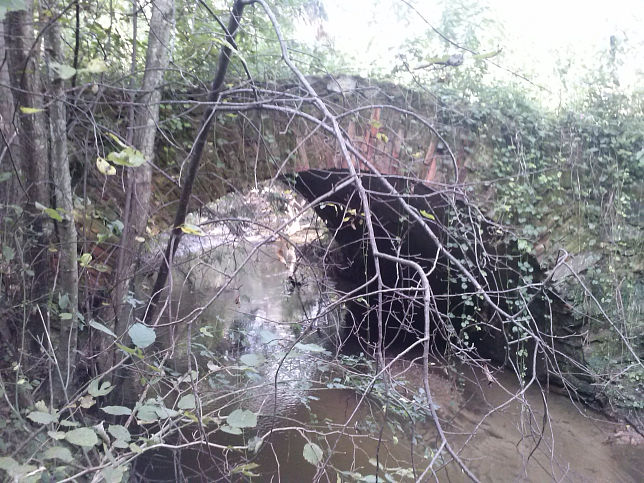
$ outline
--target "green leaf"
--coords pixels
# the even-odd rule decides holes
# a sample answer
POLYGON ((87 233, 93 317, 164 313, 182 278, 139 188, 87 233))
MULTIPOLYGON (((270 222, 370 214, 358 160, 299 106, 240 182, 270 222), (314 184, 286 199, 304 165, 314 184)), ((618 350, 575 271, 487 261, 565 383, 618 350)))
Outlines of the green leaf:
POLYGON ((69 65, 52 62, 51 65, 56 73, 57 77, 63 80, 67 80, 73 77, 76 73, 76 69, 69 65))
POLYGON ((14 459, 10 457, 0 457, 0 469, 2 469, 8 472, 12 472, 15 469, 20 466, 18 462, 14 459))
POLYGON ((110 382, 106 381, 101 385, 99 387, 100 379, 95 379, 88 385, 88 393, 94 397, 98 397, 106 395, 110 393, 114 388, 110 382))
POLYGON ((66 433, 65 438, 69 443, 79 446, 86 447, 92 447, 98 443, 98 438, 94 430, 90 428, 85 427, 83 428, 78 428, 70 431, 66 433))
POLYGON ((122 425, 108 425, 108 432, 115 438, 122 441, 127 442, 131 441, 131 436, 129 430, 122 425))
POLYGON ((67 448, 62 446, 54 446, 47 449, 41 458, 45 460, 50 459, 58 459, 68 463, 72 461, 73 459, 71 451, 67 448))
POLYGON ((230 426, 226 424, 225 424, 219 427, 219 429, 229 434, 237 435, 241 435, 242 433, 241 429, 237 427, 230 426))
POLYGON ((15 251, 12 247, 5 245, 4 245, 2 249, 2 255, 5 260, 9 262, 13 260, 15 256, 15 251))
POLYGON ((84 71, 95 74, 102 73, 107 70, 107 66, 103 59, 96 58, 89 61, 84 71))
POLYGON ((160 417, 157 413, 158 406, 142 405, 136 411, 136 418, 141 422, 147 423, 159 421, 160 417))
POLYGON ((60 213, 56 210, 52 208, 49 208, 43 205, 38 202, 35 202, 34 204, 36 208, 40 210, 51 218, 59 222, 63 220, 63 219, 60 213))
POLYGON ((256 354, 252 353, 250 354, 245 354, 240 357, 240 361, 245 365, 251 367, 256 367, 262 364, 265 360, 263 356, 256 354))
POLYGON ((119 466, 115 467, 108 467, 101 470, 101 474, 106 482, 107 483, 121 483, 124 475, 127 470, 126 466, 119 466))
POLYGON ((125 147, 122 151, 118 152, 112 152, 108 154, 107 159, 114 164, 127 167, 137 167, 141 165, 146 161, 142 153, 136 149, 131 147, 125 147))
POLYGON ((316 344, 311 343, 311 344, 298 343, 293 347, 297 350, 303 352, 319 353, 328 352, 324 348, 316 344))
POLYGON ((92 319, 92 320, 89 321, 88 325, 93 328, 103 332, 115 338, 117 337, 115 333, 107 327, 104 325, 92 319))
POLYGON ((50 424, 58 421, 58 417, 57 414, 52 414, 47 412, 37 411, 31 411, 27 416, 27 418, 39 424, 50 424))
POLYGON ((64 312, 62 313, 60 313, 59 316, 61 320, 70 320, 73 318, 73 314, 72 313, 64 312))
POLYGON ((179 409, 186 410, 195 409, 196 407, 196 403, 194 394, 188 394, 180 398, 177 405, 179 409))
POLYGON ((57 440, 61 440, 65 438, 65 435, 66 433, 62 431, 48 431, 47 433, 52 439, 57 440))
POLYGON ((257 426, 257 415, 250 411, 241 409, 237 409, 232 412, 228 416, 226 420, 227 424, 233 427, 240 428, 251 428, 257 426))
POLYGON ((132 325, 128 331, 128 333, 133 342, 137 347, 142 349, 147 347, 154 343, 156 339, 155 330, 140 323, 136 323, 132 325))
POLYGON ((425 210, 419 210, 420 214, 425 218, 432 220, 435 220, 435 216, 425 210))
POLYGON ((0 172, 0 182, 3 182, 9 180, 12 176, 13 175, 12 172, 8 171, 2 171, 4 172, 0 172))
POLYGON ((313 465, 318 465, 322 460, 323 456, 323 452, 321 448, 317 444, 313 443, 306 443, 303 449, 303 456, 307 462, 313 465))
POLYGON ((79 262, 82 267, 87 267, 92 260, 92 255, 88 253, 83 253, 79 258, 79 262))
POLYGON ((107 413, 108 414, 117 416, 124 415, 129 415, 133 412, 132 411, 131 409, 123 406, 106 406, 101 408, 102 411, 107 413))

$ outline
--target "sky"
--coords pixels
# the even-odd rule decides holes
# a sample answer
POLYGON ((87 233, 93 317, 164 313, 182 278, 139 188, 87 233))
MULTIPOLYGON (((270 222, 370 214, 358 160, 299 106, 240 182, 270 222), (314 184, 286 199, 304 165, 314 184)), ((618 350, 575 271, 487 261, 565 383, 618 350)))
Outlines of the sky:
MULTIPOLYGON (((554 81, 559 59, 568 59, 569 68, 573 72, 595 64, 600 49, 608 49, 610 36, 615 35, 626 50, 621 76, 624 85, 644 84, 644 0, 615 0, 611 2, 587 0, 541 0, 537 2, 522 0, 484 0, 477 3, 489 7, 490 16, 502 24, 502 32, 493 43, 484 46, 485 50, 503 49, 503 56, 497 59, 504 67, 525 74, 538 82, 548 84, 554 81)), ((425 31, 429 26, 401 0, 323 0, 328 19, 323 25, 324 31, 335 48, 353 58, 352 67, 364 75, 372 69, 386 69, 401 49, 402 39, 425 31)), ((407 0, 435 27, 440 26, 441 0, 407 0)), ((486 28, 473 24, 477 30, 486 28)))

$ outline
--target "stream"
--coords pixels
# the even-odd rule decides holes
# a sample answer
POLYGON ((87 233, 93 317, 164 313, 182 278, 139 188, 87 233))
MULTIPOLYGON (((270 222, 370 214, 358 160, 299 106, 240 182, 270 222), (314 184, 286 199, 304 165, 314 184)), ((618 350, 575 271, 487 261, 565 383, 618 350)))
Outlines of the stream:
MULTIPOLYGON (((295 268, 279 242, 263 244, 256 239, 200 248, 209 254, 184 265, 175 274, 172 316, 189 318, 199 307, 204 309, 189 325, 192 354, 210 371, 200 385, 205 410, 215 410, 220 430, 226 415, 239 408, 257 414, 257 423, 238 431, 211 430, 208 439, 220 449, 192 448, 179 451, 161 450, 145 454, 137 460, 134 476, 141 481, 272 481, 277 482, 344 481, 469 481, 444 450, 436 454, 441 443, 433 423, 423 411, 422 366, 413 353, 392 363, 390 385, 370 380, 374 365, 357 350, 335 351, 342 334, 337 328, 342 315, 339 309, 327 310, 337 298, 318 266, 295 268), (224 449, 228 446, 247 446, 246 452, 224 449), (434 475, 427 467, 433 462, 434 475)), ((616 443, 614 436, 625 428, 573 402, 568 396, 550 390, 545 401, 536 383, 517 398, 521 384, 509 370, 496 372, 492 384, 484 373, 463 366, 444 367, 437 363, 431 367, 430 385, 434 404, 449 442, 469 469, 483 481, 522 481, 621 482, 644 481, 644 446, 616 443)), ((168 344, 174 343, 173 365, 179 373, 194 367, 185 355, 187 331, 170 327, 165 334, 168 344)))

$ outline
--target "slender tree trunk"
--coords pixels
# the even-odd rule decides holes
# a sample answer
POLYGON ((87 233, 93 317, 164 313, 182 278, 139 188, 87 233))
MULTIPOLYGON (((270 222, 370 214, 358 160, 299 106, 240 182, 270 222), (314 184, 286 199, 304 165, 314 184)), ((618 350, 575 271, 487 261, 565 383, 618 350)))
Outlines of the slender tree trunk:
POLYGON ((146 321, 151 321, 156 317, 157 305, 161 295, 166 287, 172 261, 183 233, 181 227, 184 224, 193 187, 206 143, 214 118, 214 108, 213 104, 219 101, 222 88, 232 52, 230 46, 235 46, 235 37, 245 6, 249 3, 248 0, 236 0, 233 5, 226 34, 226 44, 221 50, 216 71, 208 98, 209 103, 204 113, 198 135, 192 148, 188 163, 188 169, 184 181, 178 207, 176 212, 172 231, 155 283, 149 308, 146 314, 146 321))
MULTIPOLYGON (((59 263, 58 292, 61 297, 67 297, 69 302, 67 308, 63 310, 71 314, 71 319, 61 320, 60 339, 57 348, 57 358, 63 378, 62 384, 65 390, 72 379, 77 345, 78 276, 77 257, 77 235, 73 213, 73 200, 67 142, 67 120, 64 81, 56 76, 55 70, 51 69, 51 93, 54 99, 49 108, 51 140, 50 151, 56 208, 62 209, 62 221, 58 222, 57 227, 59 242, 59 263)), ((63 63, 60 27, 57 21, 47 29, 47 51, 50 68, 53 62, 63 63)), ((58 1, 54 1, 49 6, 49 10, 55 12, 59 9, 58 1)))
MULTIPOLYGON (((132 144, 149 160, 153 158, 156 132, 159 116, 159 105, 161 98, 160 87, 164 73, 168 66, 170 57, 170 47, 169 43, 174 20, 174 0, 158 0, 152 3, 152 13, 146 58, 146 65, 134 120, 132 144)), ((129 168, 127 173, 128 201, 124 218, 124 228, 119 251, 118 265, 116 273, 117 281, 114 297, 116 319, 115 332, 119 337, 127 330, 129 318, 128 304, 122 304, 134 273, 133 267, 138 244, 136 238, 144 235, 149 213, 151 190, 151 166, 147 163, 137 168, 129 168)))
MULTIPOLYGON (((13 89, 13 99, 20 119, 18 137, 22 159, 20 164, 25 178, 25 191, 28 199, 27 212, 30 216, 31 243, 29 256, 34 274, 30 304, 44 303, 47 295, 48 267, 46 256, 48 235, 51 230, 50 220, 46 219, 35 203, 49 207, 49 183, 47 142, 48 136, 39 76, 38 49, 35 45, 32 5, 27 1, 27 10, 7 12, 5 19, 5 41, 11 85, 13 89)), ((32 311, 31 330, 36 333, 42 333, 43 326, 36 311, 32 311)))
POLYGON ((14 110, 13 95, 10 88, 10 81, 7 62, 7 52, 5 48, 4 29, 4 22, 0 20, 0 217, 4 219, 8 205, 16 203, 18 195, 18 169, 15 148, 17 144, 15 141, 16 133, 14 126, 14 110))

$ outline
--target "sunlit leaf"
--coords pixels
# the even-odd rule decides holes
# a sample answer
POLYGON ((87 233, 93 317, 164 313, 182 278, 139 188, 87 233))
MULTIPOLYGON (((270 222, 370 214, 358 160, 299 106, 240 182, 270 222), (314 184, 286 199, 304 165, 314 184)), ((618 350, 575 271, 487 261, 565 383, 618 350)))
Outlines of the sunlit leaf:
POLYGON ((307 462, 313 465, 318 465, 322 461, 323 457, 323 452, 321 448, 317 444, 313 443, 306 443, 303 449, 303 456, 307 462))
POLYGON ((227 424, 233 427, 240 428, 251 428, 257 426, 257 415, 250 411, 241 409, 237 409, 232 412, 228 416, 226 420, 227 424))
POLYGON ((106 159, 101 157, 97 157, 96 164, 98 170, 101 173, 108 176, 116 175, 116 168, 109 163, 106 159))
POLYGON ((124 415, 129 415, 133 412, 132 411, 131 409, 123 406, 106 406, 101 408, 102 411, 108 414, 117 416, 124 415))
POLYGON ((87 65, 84 69, 87 72, 95 74, 101 73, 107 71, 107 66, 103 59, 95 58, 90 60, 87 65))
POLYGON ((57 77, 63 80, 67 80, 73 77, 76 73, 76 69, 69 65, 52 62, 51 65, 56 73, 57 77))
POLYGON ((117 337, 115 333, 107 327, 104 325, 92 319, 91 319, 88 324, 91 327, 115 338, 117 337))
POLYGON ((92 255, 88 253, 83 253, 79 258, 79 262, 82 267, 87 267, 92 260, 92 255))
POLYGON ((41 459, 58 459, 68 463, 72 461, 73 457, 71 452, 68 448, 61 446, 54 446, 47 449, 43 455, 41 459))
POLYGON ((185 410, 194 409, 196 408, 196 403, 194 394, 187 394, 180 398, 177 404, 177 408, 185 410))
POLYGON ((180 226, 181 231, 185 233, 191 235, 199 236, 201 237, 206 236, 206 234, 200 227, 190 224, 185 223, 180 226))
POLYGON ((422 217, 432 220, 435 220, 435 216, 425 210, 421 210, 419 211, 422 217))
POLYGON ((83 428, 78 428, 70 431, 66 433, 65 438, 69 443, 79 446, 88 447, 92 447, 98 443, 98 438, 94 430, 90 428, 85 427, 83 428))
POLYGON ((25 114, 34 114, 36 113, 41 112, 45 109, 40 108, 36 108, 23 106, 20 106, 20 111, 25 114))
POLYGON ((108 154, 107 159, 114 164, 121 166, 130 167, 136 167, 140 166, 145 162, 145 158, 142 153, 138 150, 131 147, 127 147, 122 150, 118 152, 112 152, 108 154))
POLYGON ((57 440, 61 440, 65 438, 66 433, 62 431, 48 431, 47 433, 50 438, 57 440))
POLYGON ((136 323, 132 325, 128 331, 128 333, 133 342, 137 347, 142 349, 147 347, 154 343, 156 339, 156 334, 153 328, 148 327, 140 323, 136 323))
POLYGON ((73 314, 68 312, 62 312, 64 313, 60 313, 59 316, 61 320, 70 320, 73 318, 73 314))

